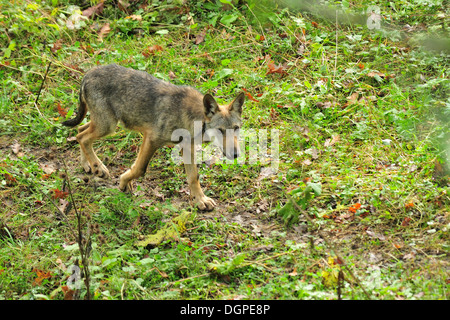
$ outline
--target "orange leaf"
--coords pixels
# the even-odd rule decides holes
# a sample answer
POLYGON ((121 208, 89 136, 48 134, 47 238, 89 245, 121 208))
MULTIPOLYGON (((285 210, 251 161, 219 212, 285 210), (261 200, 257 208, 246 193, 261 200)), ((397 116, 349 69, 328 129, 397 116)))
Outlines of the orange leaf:
POLYGON ((407 217, 405 217, 402 223, 402 226, 408 226, 411 220, 411 218, 407 217))
POLYGON ((154 45, 149 47, 142 52, 142 53, 147 59, 150 55, 154 55, 158 52, 162 51, 164 49, 159 45, 154 45))
POLYGON ((243 90, 244 91, 246 96, 252 101, 257 102, 258 102, 260 101, 256 99, 249 93, 248 92, 244 87, 243 90))
POLYGON ((285 70, 285 67, 281 65, 277 66, 276 67, 273 61, 269 61, 271 62, 268 62, 268 66, 269 70, 267 73, 267 74, 271 74, 278 73, 283 75, 287 75, 288 74, 285 70))
POLYGON ((405 206, 406 209, 413 208, 414 207, 414 203, 412 202, 408 203, 406 203, 405 206))
POLYGON ((314 22, 313 20, 311 23, 314 28, 318 28, 319 27, 318 23, 314 22))
POLYGON ((58 189, 54 189, 52 190, 54 194, 52 195, 52 199, 61 199, 65 198, 68 194, 68 192, 62 191, 58 189))
POLYGON ((37 269, 33 269, 33 272, 35 272, 37 276, 37 278, 33 281, 34 285, 38 285, 41 284, 44 279, 48 279, 51 278, 51 274, 50 272, 46 272, 42 270, 37 269))
POLYGON ((74 300, 74 297, 75 291, 68 288, 70 287, 66 286, 62 286, 61 288, 64 294, 64 300, 74 300))
POLYGON ((66 117, 67 113, 66 109, 62 108, 60 102, 58 102, 57 107, 58 112, 62 117, 66 117))
POLYGON ((353 213, 356 213, 357 210, 360 209, 361 205, 360 203, 355 203, 357 204, 352 205, 348 210, 353 213))

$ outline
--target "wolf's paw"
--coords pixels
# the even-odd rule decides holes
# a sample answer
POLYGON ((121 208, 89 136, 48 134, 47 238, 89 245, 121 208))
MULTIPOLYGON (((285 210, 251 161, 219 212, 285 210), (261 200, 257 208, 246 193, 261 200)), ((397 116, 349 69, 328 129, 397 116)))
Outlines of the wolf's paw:
POLYGON ((100 164, 96 163, 94 163, 92 172, 97 176, 101 178, 109 178, 110 176, 109 170, 101 163, 100 164))
POLYGON ((119 184, 119 189, 123 192, 128 193, 132 193, 134 189, 132 182, 132 180, 126 180, 124 177, 125 174, 124 174, 120 177, 119 184))
POLYGON ((88 162, 87 161, 83 163, 82 162, 82 166, 85 172, 89 174, 92 173, 92 170, 88 162))
POLYGON ((121 191, 125 193, 133 193, 134 189, 133 184, 130 182, 127 184, 123 187, 122 187, 119 185, 120 192, 121 191))
POLYGON ((215 201, 212 199, 204 195, 200 196, 198 196, 194 197, 194 201, 197 206, 200 210, 204 210, 209 211, 213 210, 216 205, 215 201))

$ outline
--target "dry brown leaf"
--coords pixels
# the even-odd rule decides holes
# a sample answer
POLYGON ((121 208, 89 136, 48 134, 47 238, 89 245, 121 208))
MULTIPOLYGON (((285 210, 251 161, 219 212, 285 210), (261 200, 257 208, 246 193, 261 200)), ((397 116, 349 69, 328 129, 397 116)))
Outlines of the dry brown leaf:
POLYGON ((129 4, 126 0, 118 0, 118 4, 119 10, 124 11, 122 12, 128 13, 128 7, 130 6, 130 2, 129 4))
POLYGON ((51 50, 54 54, 55 53, 62 48, 62 39, 60 39, 54 42, 52 47, 51 50))
POLYGON ((142 20, 142 16, 140 15, 133 15, 135 14, 128 16, 127 15, 126 19, 130 19, 136 21, 140 21, 142 20))
POLYGON ((203 32, 200 32, 197 36, 195 40, 195 44, 197 45, 203 42, 204 42, 206 34, 206 31, 201 31, 203 32))
POLYGON ((57 170, 56 169, 54 164, 39 164, 39 165, 45 174, 49 174, 48 175, 53 173, 57 170))
POLYGON ((171 80, 173 80, 177 78, 177 77, 173 71, 169 71, 168 75, 171 80))
POLYGON ((381 77, 385 77, 385 74, 377 71, 372 71, 368 73, 367 76, 372 77, 378 76, 381 77))
POLYGON ((339 135, 335 135, 330 139, 326 139, 326 142, 325 140, 324 146, 327 147, 332 146, 340 140, 340 136, 339 135))
POLYGON ((104 36, 105 36, 111 31, 110 26, 110 24, 109 23, 105 23, 107 24, 103 25, 99 32, 99 36, 98 36, 100 41, 103 41, 104 36))
POLYGON ((18 154, 20 150, 21 147, 19 143, 15 142, 17 143, 13 143, 15 144, 11 145, 11 148, 14 154, 18 154))
POLYGON ((66 200, 61 198, 59 200, 58 210, 59 208, 60 212, 64 213, 65 214, 67 213, 67 209, 69 205, 69 201, 66 200))
POLYGON ((100 3, 96 5, 82 11, 82 15, 88 18, 92 17, 93 19, 96 15, 100 15, 103 11, 104 6, 104 2, 100 2, 100 3))
POLYGON ((347 105, 350 105, 356 103, 358 99, 359 95, 359 93, 358 92, 354 92, 354 93, 347 97, 348 102, 347 105))

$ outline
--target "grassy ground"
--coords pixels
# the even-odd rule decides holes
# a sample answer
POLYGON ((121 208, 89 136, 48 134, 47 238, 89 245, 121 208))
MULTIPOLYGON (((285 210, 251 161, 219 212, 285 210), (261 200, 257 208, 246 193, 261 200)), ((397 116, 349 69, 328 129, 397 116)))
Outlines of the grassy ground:
POLYGON ((448 175, 450 102, 448 71, 449 51, 438 51, 448 44, 448 1, 344 1, 309 12, 300 7, 283 7, 268 1, 235 3, 236 7, 213 1, 139 1, 121 2, 105 1, 103 6, 81 1, 0 1, 0 257, 0 299, 54 299, 87 298, 86 285, 73 286, 73 265, 78 265, 85 276, 89 264, 89 285, 92 299, 449 299, 449 180, 448 175), (172 163, 170 147, 159 150, 150 164, 145 177, 138 180, 133 195, 117 191, 118 178, 134 161, 142 137, 119 127, 116 134, 96 143, 96 149, 113 176, 107 182, 85 174, 79 164, 79 150, 73 137, 77 131, 59 125, 76 111, 79 86, 83 73, 95 65, 113 63, 146 71, 176 84, 191 85, 204 92, 211 92, 223 103, 245 89, 248 97, 243 111, 244 129, 279 130, 279 168, 271 172, 270 157, 255 164, 200 164, 201 183, 207 195, 219 203, 213 212, 198 212, 191 204, 183 167, 172 163), (379 19, 363 13, 369 5, 377 5, 382 16, 380 30, 367 28, 366 19, 379 19), (78 5, 89 18, 80 19, 70 5, 78 5), (77 240, 81 232, 85 258, 83 265, 77 240), (349 23, 343 11, 362 23, 349 23), (153 245, 138 243, 142 240, 154 241, 153 245), (167 237, 155 239, 162 231, 167 237))

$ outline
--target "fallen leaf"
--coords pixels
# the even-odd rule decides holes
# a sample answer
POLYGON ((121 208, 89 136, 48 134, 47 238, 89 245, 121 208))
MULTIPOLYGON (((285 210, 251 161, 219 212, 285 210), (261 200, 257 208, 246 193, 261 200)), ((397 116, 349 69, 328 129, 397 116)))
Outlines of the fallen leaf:
POLYGON ((14 154, 18 154, 20 150, 21 147, 19 143, 15 142, 17 143, 13 143, 15 144, 11 145, 11 148, 14 154))
POLYGON ((35 285, 40 285, 44 279, 47 279, 51 278, 52 275, 51 275, 50 271, 46 272, 42 270, 36 269, 31 270, 36 273, 37 277, 35 279, 33 283, 35 285))
POLYGON ((17 182, 16 178, 12 176, 12 175, 8 173, 4 173, 3 175, 6 181, 6 185, 8 186, 12 186, 13 185, 17 182))
POLYGON ((195 40, 195 44, 197 45, 203 42, 204 42, 206 34, 206 30, 205 30, 201 32, 197 35, 197 36, 195 40))
POLYGON ((53 192, 52 199, 61 199, 65 198, 68 194, 68 192, 62 191, 58 189, 54 189, 52 190, 53 192))
POLYGON ((243 90, 245 94, 250 100, 255 102, 259 102, 259 100, 255 99, 245 88, 241 89, 243 90))
POLYGON ((412 202, 408 203, 406 203, 405 206, 406 209, 410 209, 414 207, 414 203, 412 202))
POLYGON ((49 175, 55 172, 56 170, 55 166, 52 164, 42 164, 43 163, 39 164, 39 165, 45 174, 49 175))
POLYGON ((269 61, 271 62, 268 62, 268 66, 269 70, 267 73, 267 74, 271 74, 278 73, 282 75, 286 75, 289 74, 285 71, 285 67, 282 65, 275 66, 274 62, 273 61, 269 61))
POLYGON ((323 109, 327 109, 331 107, 332 105, 333 104, 329 101, 325 102, 317 102, 316 105, 318 108, 323 109))
POLYGON ((57 110, 58 112, 62 117, 66 117, 67 113, 66 109, 62 108, 60 102, 58 102, 57 105, 57 110))
POLYGON ((335 144, 340 140, 340 136, 339 135, 335 135, 330 139, 326 139, 325 143, 324 144, 325 147, 329 147, 334 145, 335 144))
POLYGON ((288 274, 291 276, 297 276, 298 274, 296 269, 295 267, 293 271, 288 274))
POLYGON ((92 17, 93 19, 96 15, 100 15, 103 11, 104 6, 104 2, 103 1, 98 4, 82 11, 82 15, 88 18, 92 17))
POLYGON ((311 160, 307 159, 306 159, 301 163, 304 165, 308 166, 312 164, 311 160))
POLYGON ((66 214, 68 210, 67 209, 69 205, 69 202, 67 200, 63 199, 60 198, 59 201, 58 209, 63 213, 66 214))
POLYGON ((408 226, 409 224, 412 219, 408 217, 405 217, 404 220, 403 220, 401 225, 404 226, 408 226))
POLYGON ((169 71, 168 75, 171 80, 174 80, 176 77, 177 79, 177 77, 173 71, 169 71))
POLYGON ((377 233, 374 232, 370 230, 366 230, 366 232, 370 237, 378 239, 381 241, 384 241, 385 239, 384 235, 377 233))
POLYGON ((152 45, 143 51, 142 53, 147 59, 150 55, 154 55, 158 52, 162 51, 164 49, 159 45, 152 45))
POLYGON ((306 150, 305 149, 305 153, 311 155, 311 156, 314 160, 318 158, 319 157, 318 152, 319 151, 315 148, 310 148, 306 150))
POLYGON ((127 9, 130 5, 131 4, 124 0, 118 0, 118 4, 119 10, 124 11, 122 12, 128 13, 128 10, 127 9))
POLYGON ((377 76, 382 77, 386 77, 385 74, 377 71, 372 71, 368 73, 367 76, 371 77, 375 77, 377 76))
POLYGON ((361 208, 361 204, 359 203, 357 203, 353 205, 348 209, 351 213, 356 213, 357 210, 361 208))
POLYGON ((359 93, 357 92, 355 92, 346 98, 348 101, 347 105, 355 104, 357 102, 359 95, 359 93))
POLYGON ((62 48, 62 39, 60 39, 54 42, 52 47, 51 50, 54 54, 55 53, 62 48))
POLYGON ((140 21, 142 20, 142 16, 140 15, 133 15, 135 14, 128 16, 127 15, 126 19, 130 19, 136 21, 140 21))
POLYGON ((311 23, 314 28, 318 28, 319 27, 318 23, 314 22, 313 20, 311 23))
POLYGON ((271 106, 270 115, 270 116, 273 120, 277 118, 278 116, 278 114, 276 110, 272 107, 271 106))
POLYGON ((105 23, 107 24, 103 25, 99 32, 99 35, 98 36, 100 41, 103 41, 104 36, 106 36, 111 30, 110 25, 109 23, 105 23))
POLYGON ((275 175, 277 171, 270 167, 262 167, 260 173, 259 177, 256 179, 259 180, 259 181, 270 177, 275 175))
POLYGON ((68 286, 62 286, 61 288, 64 294, 64 300, 74 300, 75 291, 71 289, 70 290, 68 286))

